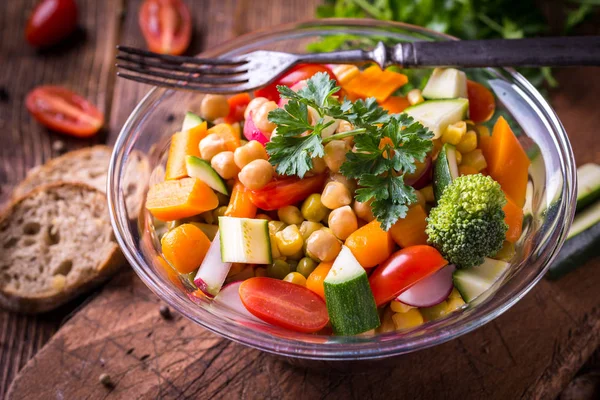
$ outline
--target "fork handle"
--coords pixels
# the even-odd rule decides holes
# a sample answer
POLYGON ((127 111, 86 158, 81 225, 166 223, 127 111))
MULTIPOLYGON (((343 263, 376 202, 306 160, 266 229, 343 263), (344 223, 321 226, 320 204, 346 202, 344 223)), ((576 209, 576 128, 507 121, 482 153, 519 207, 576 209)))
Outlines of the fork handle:
POLYGON ((580 37, 556 37, 507 40, 503 39, 458 41, 424 42, 401 43, 391 48, 387 48, 387 56, 384 65, 400 65, 407 67, 453 66, 462 67, 518 67, 525 66, 530 67, 553 66, 600 66, 600 36, 582 36, 580 37))

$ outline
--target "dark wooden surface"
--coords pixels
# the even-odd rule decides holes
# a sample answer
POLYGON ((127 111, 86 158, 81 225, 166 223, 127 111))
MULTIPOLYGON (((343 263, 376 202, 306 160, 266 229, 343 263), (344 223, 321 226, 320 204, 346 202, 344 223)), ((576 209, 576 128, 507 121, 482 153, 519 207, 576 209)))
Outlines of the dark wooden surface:
MULTIPOLYGON (((178 316, 174 321, 162 321, 158 315, 157 299, 130 273, 116 279, 69 321, 69 316, 82 300, 43 316, 28 317, 0 311, 0 399, 21 367, 48 341, 63 322, 68 321, 38 357, 30 362, 12 389, 13 398, 97 398, 106 395, 123 398, 186 397, 261 397, 302 396, 337 397, 351 395, 370 398, 385 393, 426 399, 445 382, 464 381, 446 397, 555 397, 600 343, 600 277, 598 259, 557 283, 542 282, 519 304, 491 324, 456 341, 401 360, 396 368, 355 378, 330 372, 316 373, 311 369, 293 369, 269 356, 222 339, 203 330, 178 316), (96 382, 101 372, 109 372, 119 384, 109 393, 96 382)), ((122 124, 147 88, 114 79, 113 60, 115 43, 143 45, 136 19, 140 0, 79 1, 81 30, 66 44, 51 52, 35 52, 22 39, 26 17, 36 0, 13 0, 0 3, 0 87, 7 95, 0 97, 1 160, 0 167, 0 204, 8 195, 11 187, 22 178, 28 169, 55 155, 51 143, 61 139, 69 149, 115 139, 122 124), (61 84, 73 88, 98 105, 106 114, 109 128, 91 141, 73 140, 50 133, 31 119, 23 106, 23 98, 29 89, 41 83, 61 84)), ((271 2, 220 0, 187 0, 194 17, 195 32, 190 52, 194 53, 251 30, 311 17, 317 0, 271 2)), ((560 90, 553 93, 553 102, 570 135, 578 163, 600 160, 600 149, 596 133, 600 120, 595 94, 600 90, 597 68, 559 71, 560 90)))

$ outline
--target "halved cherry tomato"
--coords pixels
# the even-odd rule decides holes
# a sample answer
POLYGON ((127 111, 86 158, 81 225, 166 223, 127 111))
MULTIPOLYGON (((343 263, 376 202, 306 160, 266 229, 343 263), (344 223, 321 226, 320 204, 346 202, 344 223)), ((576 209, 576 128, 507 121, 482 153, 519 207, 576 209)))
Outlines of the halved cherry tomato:
POLYGON ((430 246, 424 245, 418 245, 402 249, 393 254, 388 260, 376 268, 374 272, 370 275, 369 280, 377 306, 383 305, 387 302, 392 300, 400 294, 422 279, 431 275, 449 263, 447 262, 436 249, 430 246))
POLYGON ((73 32, 76 28, 78 11, 74 0, 42 0, 34 9, 27 23, 25 34, 27 40, 33 47, 46 47, 56 44, 73 32))
POLYGON ((469 118, 476 123, 481 123, 489 120, 493 115, 495 111, 495 99, 491 91, 481 84, 475 81, 467 80, 467 86, 469 105, 469 118))
POLYGON ((280 97, 276 87, 280 85, 291 87, 298 82, 310 78, 318 72, 325 72, 333 79, 337 81, 332 71, 324 65, 316 64, 299 64, 291 69, 290 71, 278 79, 274 82, 263 88, 259 89, 254 92, 255 97, 264 97, 273 101, 278 102, 280 97))
POLYGON ((165 54, 178 55, 184 53, 190 44, 192 30, 190 13, 188 7, 180 0, 146 0, 141 7, 139 17, 139 24, 149 49, 154 52, 165 54))
POLYGON ((94 135, 102 127, 104 119, 103 115, 97 108, 84 98, 69 90, 58 86, 40 86, 29 92, 26 98, 26 107, 36 120, 45 126, 53 130, 78 137, 88 137, 94 135))
POLYGON ((229 113, 224 119, 226 123, 231 124, 244 120, 244 112, 251 99, 248 93, 241 93, 235 95, 231 97, 227 100, 229 105, 229 113))
POLYGON ((295 177, 276 178, 261 189, 250 191, 250 200, 259 208, 265 210, 276 210, 285 206, 294 204, 304 199, 310 194, 319 192, 322 190, 326 176, 323 174, 302 179, 295 177))
POLYGON ((329 318, 325 302, 316 294, 305 287, 277 279, 262 277, 255 277, 246 280, 240 285, 239 292, 242 302, 249 312, 264 321, 271 324, 298 332, 311 333, 318 331, 327 325, 329 318))

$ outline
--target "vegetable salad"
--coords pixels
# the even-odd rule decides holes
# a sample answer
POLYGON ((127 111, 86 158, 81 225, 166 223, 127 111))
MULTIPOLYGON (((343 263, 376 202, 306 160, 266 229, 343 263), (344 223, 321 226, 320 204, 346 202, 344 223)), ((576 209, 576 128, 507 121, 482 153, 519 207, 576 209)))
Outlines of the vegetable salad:
POLYGON ((204 95, 198 115, 188 112, 181 130, 172 136, 165 171, 165 180, 149 188, 146 208, 163 228, 161 244, 165 267, 193 286, 195 293, 225 303, 251 318, 298 332, 347 335, 410 329, 459 309, 489 289, 506 271, 521 233, 528 175, 529 159, 505 119, 500 117, 491 125, 486 124, 496 112, 493 93, 457 69, 435 69, 423 90, 410 90, 405 97, 399 94, 408 80, 404 74, 372 65, 363 70, 353 65, 299 65, 272 84, 251 94, 243 93, 228 98, 217 95, 204 95))

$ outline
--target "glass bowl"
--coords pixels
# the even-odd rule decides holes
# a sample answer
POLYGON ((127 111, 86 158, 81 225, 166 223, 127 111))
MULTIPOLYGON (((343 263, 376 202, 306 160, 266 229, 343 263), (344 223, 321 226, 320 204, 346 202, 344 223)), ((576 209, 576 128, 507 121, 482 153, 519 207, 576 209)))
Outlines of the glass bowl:
MULTIPOLYGON (((137 217, 128 213, 125 200, 128 190, 125 177, 128 165, 139 160, 141 154, 147 157, 152 171, 148 180, 149 185, 163 179, 165 158, 171 134, 179 129, 185 111, 198 109, 202 94, 153 88, 138 105, 126 122, 116 142, 109 170, 108 195, 111 218, 118 242, 135 272, 154 293, 180 313, 209 330, 234 341, 282 356, 319 360, 351 360, 383 358, 412 352, 442 343, 471 331, 497 317, 517 302, 541 279, 560 248, 569 229, 575 208, 576 176, 573 154, 564 128, 548 103, 532 85, 512 69, 481 69, 468 71, 492 89, 497 98, 498 112, 511 117, 518 125, 519 139, 532 160, 530 170, 523 233, 516 247, 517 253, 512 261, 510 270, 486 293, 456 312, 408 331, 348 337, 303 334, 289 331, 246 318, 232 310, 216 306, 208 299, 193 295, 180 280, 169 273, 161 256, 157 231, 148 212, 143 209, 137 217)), ((293 24, 242 36, 202 55, 209 57, 233 56, 260 49, 306 52, 307 45, 330 35, 353 35, 352 45, 362 46, 382 40, 388 43, 423 40, 449 40, 453 38, 422 28, 405 24, 368 20, 343 20, 331 19, 293 24)))

